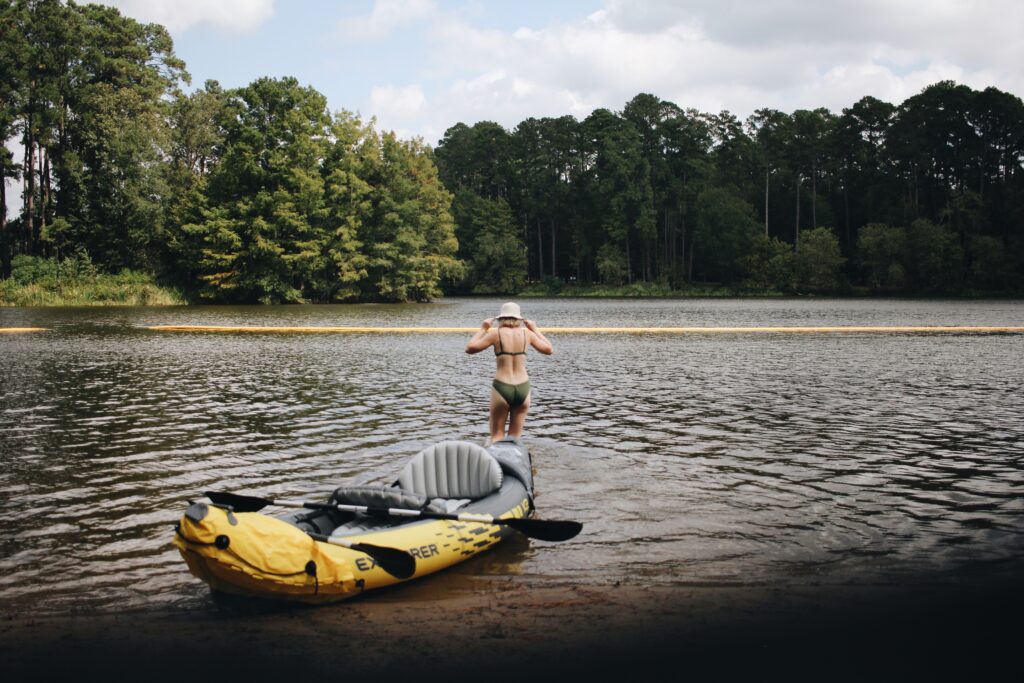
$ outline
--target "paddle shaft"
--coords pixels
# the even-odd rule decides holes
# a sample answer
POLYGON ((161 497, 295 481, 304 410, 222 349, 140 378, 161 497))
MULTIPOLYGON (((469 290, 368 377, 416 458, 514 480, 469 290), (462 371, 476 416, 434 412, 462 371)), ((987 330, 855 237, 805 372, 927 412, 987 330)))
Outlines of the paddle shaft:
POLYGON ((393 550, 397 552, 406 552, 395 549, 389 548, 382 546, 373 546, 368 544, 355 542, 339 537, 330 537, 323 534, 307 531, 307 535, 319 541, 363 552, 367 552, 364 549, 368 547, 375 549, 393 550))
POLYGON ((495 525, 505 525, 529 537, 549 541, 565 541, 575 536, 582 530, 582 524, 572 521, 542 520, 525 517, 515 518, 497 518, 491 515, 465 512, 458 514, 396 508, 376 508, 365 506, 338 504, 326 504, 284 499, 276 500, 226 493, 206 492, 207 496, 216 503, 232 506, 236 511, 243 512, 257 511, 269 505, 275 505, 316 510, 337 510, 380 517, 394 517, 436 519, 495 525))
POLYGON ((339 504, 324 504, 284 499, 271 501, 272 504, 284 507, 292 507, 323 510, 328 509, 335 509, 346 512, 360 513, 372 516, 383 516, 416 518, 417 517, 489 524, 510 524, 515 522, 494 517, 487 514, 465 513, 454 514, 396 508, 374 508, 366 506, 339 504))

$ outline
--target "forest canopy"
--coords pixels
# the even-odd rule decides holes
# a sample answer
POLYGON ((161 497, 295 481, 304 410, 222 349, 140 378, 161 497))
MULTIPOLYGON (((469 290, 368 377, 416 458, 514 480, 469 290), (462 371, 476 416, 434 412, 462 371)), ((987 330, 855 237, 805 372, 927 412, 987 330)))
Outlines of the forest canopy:
POLYGON ((422 301, 448 292, 517 293, 531 283, 618 286, 645 282, 678 291, 709 282, 739 292, 826 292, 944 294, 1020 294, 1024 275, 1024 102, 995 88, 976 90, 944 80, 898 104, 866 96, 841 111, 759 109, 743 121, 729 112, 705 113, 641 93, 617 111, 598 109, 586 117, 528 118, 509 130, 495 122, 455 123, 433 149, 421 140, 403 140, 350 112, 330 112, 324 95, 292 78, 261 78, 242 88, 224 89, 214 80, 195 90, 165 28, 127 18, 113 8, 52 0, 0 1, 0 138, 0 277, 39 268, 40 260, 85 262, 103 273, 142 272, 174 286, 195 302, 422 301))
POLYGON ((108 7, 47 0, 22 0, 0 4, 0 137, 18 142, 24 158, 0 151, 0 174, 22 184, 21 214, 8 223, 6 190, 0 198, 0 276, 9 277, 20 256, 58 260, 83 257, 106 273, 130 269, 153 273, 198 301, 250 303, 363 300, 425 300, 442 294, 441 283, 462 279, 449 192, 440 184, 430 149, 419 140, 403 141, 348 112, 330 113, 323 95, 291 78, 261 78, 245 87, 225 91, 214 80, 188 94, 189 77, 163 26, 139 23, 108 7))
MULTIPOLYGON (((681 289, 694 282, 721 282, 742 291, 819 292, 999 293, 1020 292, 1024 266, 1024 104, 1019 97, 991 88, 980 91, 943 80, 896 106, 867 96, 837 114, 824 109, 784 112, 762 108, 743 121, 728 112, 710 114, 679 106, 650 94, 637 94, 619 113, 600 108, 581 121, 569 116, 524 120, 510 131, 493 122, 453 125, 434 151, 444 184, 455 193, 454 215, 468 214, 463 208, 481 200, 508 203, 516 229, 503 228, 508 254, 523 253, 514 264, 531 280, 591 283, 657 282, 681 289)), ((494 285, 493 271, 476 267, 471 241, 460 241, 460 256, 469 263, 469 284, 483 291, 494 285)), ((476 230, 472 221, 459 219, 460 234, 471 240, 476 230)))

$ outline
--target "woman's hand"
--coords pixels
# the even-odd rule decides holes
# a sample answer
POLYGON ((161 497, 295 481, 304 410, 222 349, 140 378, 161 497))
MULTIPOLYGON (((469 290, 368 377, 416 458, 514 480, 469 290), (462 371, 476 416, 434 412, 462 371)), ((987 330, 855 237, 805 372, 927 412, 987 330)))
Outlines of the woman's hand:
POLYGON ((529 320, 524 319, 524 324, 531 333, 529 343, 538 351, 546 355, 551 355, 553 352, 553 348, 550 342, 536 326, 534 322, 529 320))
POLYGON ((493 338, 490 342, 487 341, 491 327, 491 323, 492 319, 487 319, 482 322, 480 329, 476 331, 467 344, 465 351, 470 354, 475 354, 491 346, 493 342, 493 338))

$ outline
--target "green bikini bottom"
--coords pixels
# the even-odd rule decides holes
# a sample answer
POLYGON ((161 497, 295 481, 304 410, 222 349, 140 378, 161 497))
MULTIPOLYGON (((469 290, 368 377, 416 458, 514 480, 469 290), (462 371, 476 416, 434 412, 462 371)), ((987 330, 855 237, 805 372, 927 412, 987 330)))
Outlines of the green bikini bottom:
POLYGON ((517 407, 524 403, 529 396, 531 387, 529 381, 524 382, 520 384, 510 384, 494 379, 492 386, 511 408, 517 407))

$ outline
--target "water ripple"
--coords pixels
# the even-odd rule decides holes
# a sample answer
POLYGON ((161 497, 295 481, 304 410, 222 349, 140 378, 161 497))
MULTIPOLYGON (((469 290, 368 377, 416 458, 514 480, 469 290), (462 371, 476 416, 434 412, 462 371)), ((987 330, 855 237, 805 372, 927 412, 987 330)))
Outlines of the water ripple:
MULTIPOLYGON (((585 522, 585 533, 569 544, 528 544, 474 570, 525 573, 539 579, 600 583, 773 583, 799 581, 889 581, 924 572, 1024 560, 1024 404, 1019 401, 1024 341, 1020 336, 821 336, 616 337, 579 335, 555 338, 556 356, 530 358, 535 403, 527 427, 537 469, 540 513, 585 522)), ((446 437, 484 440, 492 358, 464 355, 462 336, 336 336, 160 335, 141 329, 146 323, 468 325, 491 314, 499 301, 465 300, 420 307, 315 307, 0 311, 0 322, 51 326, 45 336, 0 339, 0 506, 0 605, 11 610, 59 611, 135 607, 193 608, 205 598, 168 540, 185 502, 206 489, 319 499, 342 482, 389 482, 410 454, 446 437)), ((882 302, 536 301, 528 307, 543 323, 584 325, 889 324, 1022 324, 1022 302, 882 302)))

